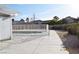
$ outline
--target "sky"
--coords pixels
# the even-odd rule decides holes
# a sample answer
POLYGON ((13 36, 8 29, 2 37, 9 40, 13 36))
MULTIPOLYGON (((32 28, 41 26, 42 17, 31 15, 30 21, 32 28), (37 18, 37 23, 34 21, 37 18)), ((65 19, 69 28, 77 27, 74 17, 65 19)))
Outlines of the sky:
POLYGON ((35 18, 39 20, 51 20, 54 16, 58 16, 60 19, 68 16, 77 17, 79 16, 79 8, 77 4, 73 5, 72 3, 72 5, 66 4, 8 4, 7 7, 11 9, 16 11, 18 14, 19 15, 15 17, 16 20, 20 20, 21 18, 26 19, 26 17, 32 18, 33 16, 33 14, 35 14, 35 18))

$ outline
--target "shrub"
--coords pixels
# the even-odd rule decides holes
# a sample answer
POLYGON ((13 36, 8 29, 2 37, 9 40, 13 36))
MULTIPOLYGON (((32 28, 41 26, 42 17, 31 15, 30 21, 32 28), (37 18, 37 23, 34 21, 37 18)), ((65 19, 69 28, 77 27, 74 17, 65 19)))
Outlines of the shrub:
POLYGON ((69 25, 68 24, 67 29, 68 33, 75 35, 78 35, 79 31, 79 24, 75 24, 77 23, 69 25))

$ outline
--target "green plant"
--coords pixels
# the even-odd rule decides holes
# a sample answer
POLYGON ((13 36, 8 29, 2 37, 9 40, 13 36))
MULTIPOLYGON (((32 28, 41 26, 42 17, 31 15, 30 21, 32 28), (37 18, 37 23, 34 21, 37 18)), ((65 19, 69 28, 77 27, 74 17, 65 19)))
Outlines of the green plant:
POLYGON ((79 33, 79 24, 77 23, 73 24, 67 26, 67 31, 71 34, 75 35, 79 33))

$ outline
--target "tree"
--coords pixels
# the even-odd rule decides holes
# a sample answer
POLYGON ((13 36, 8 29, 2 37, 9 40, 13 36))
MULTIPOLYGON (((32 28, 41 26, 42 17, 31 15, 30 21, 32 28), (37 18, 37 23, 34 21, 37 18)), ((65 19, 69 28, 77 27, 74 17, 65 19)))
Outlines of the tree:
POLYGON ((54 25, 58 24, 59 17, 58 16, 54 16, 53 19, 48 22, 49 25, 54 25))
POLYGON ((53 20, 57 20, 55 21, 59 20, 59 17, 58 16, 54 16, 53 19, 53 20))
POLYGON ((12 19, 12 23, 13 22, 16 20, 12 19))
POLYGON ((19 20, 22 22, 24 22, 24 19, 19 20))
POLYGON ((29 22, 29 18, 27 16, 26 21, 29 22))
POLYGON ((62 20, 58 20, 57 24, 63 24, 63 21, 62 20))

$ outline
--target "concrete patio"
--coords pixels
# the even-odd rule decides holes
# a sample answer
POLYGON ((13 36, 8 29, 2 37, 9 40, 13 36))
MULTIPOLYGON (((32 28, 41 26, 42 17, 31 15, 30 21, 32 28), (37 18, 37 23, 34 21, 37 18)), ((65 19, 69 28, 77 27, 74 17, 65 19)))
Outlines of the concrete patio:
POLYGON ((62 42, 58 35, 54 30, 50 30, 49 35, 45 35, 31 36, 13 36, 13 40, 8 41, 4 42, 1 43, 0 41, 0 48, 2 47, 4 49, 0 49, 0 52, 2 54, 6 53, 7 54, 69 54, 69 52, 65 50, 66 49, 62 47, 64 47, 62 42))

